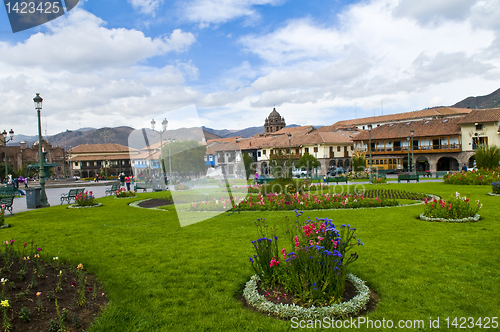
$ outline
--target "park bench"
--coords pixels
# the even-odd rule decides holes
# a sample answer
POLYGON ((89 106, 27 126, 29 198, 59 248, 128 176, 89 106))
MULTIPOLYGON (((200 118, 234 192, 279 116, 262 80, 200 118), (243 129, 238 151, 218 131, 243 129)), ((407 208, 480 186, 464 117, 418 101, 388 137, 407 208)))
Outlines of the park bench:
POLYGON ((432 177, 432 173, 427 171, 417 171, 416 174, 420 176, 425 177, 431 178, 432 177))
POLYGON ((436 178, 444 177, 447 174, 451 172, 448 171, 437 171, 436 174, 436 178))
POLYGON ((20 191, 14 187, 12 186, 3 186, 5 187, 0 187, 0 195, 5 196, 15 196, 21 193, 20 192, 20 191))
POLYGON ((348 177, 344 176, 339 176, 335 177, 327 178, 327 183, 334 182, 337 184, 340 182, 346 182, 344 183, 348 184, 348 177))
POLYGON ((105 196, 111 195, 116 194, 114 193, 120 189, 120 184, 113 184, 111 187, 106 189, 105 192, 105 196))
POLYGON ((134 191, 137 192, 137 190, 143 190, 143 192, 147 192, 147 189, 153 189, 154 187, 153 183, 151 182, 136 182, 134 187, 134 191))
POLYGON ((12 215, 12 209, 13 201, 15 197, 14 195, 11 195, 7 196, 1 196, 0 199, 0 205, 5 205, 6 210, 8 210, 12 215))
POLYGON ((416 182, 419 182, 419 175, 417 174, 400 174, 398 177, 398 183, 400 183, 402 181, 406 180, 408 184, 411 180, 416 180, 416 182))
POLYGON ((60 199, 62 205, 65 200, 68 202, 68 205, 72 199, 73 200, 75 201, 75 197, 80 193, 83 193, 85 189, 86 188, 80 188, 76 189, 69 189, 71 190, 67 193, 68 194, 62 193, 60 199))

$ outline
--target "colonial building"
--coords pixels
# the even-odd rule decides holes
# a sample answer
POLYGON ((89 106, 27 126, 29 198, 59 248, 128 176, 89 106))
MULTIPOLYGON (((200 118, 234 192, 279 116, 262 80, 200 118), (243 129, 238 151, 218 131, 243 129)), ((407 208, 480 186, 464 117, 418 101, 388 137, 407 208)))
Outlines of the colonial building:
POLYGON ((373 168, 393 168, 388 165, 401 161, 405 169, 421 171, 454 171, 459 169, 459 165, 468 162, 472 154, 462 151, 461 138, 460 117, 390 123, 375 127, 371 131, 367 130, 363 131, 353 139, 356 150, 368 153, 371 149, 373 160, 374 158, 373 168), (371 148, 367 148, 371 137, 371 148), (386 158, 378 158, 382 155, 386 158), (411 168, 407 167, 410 163, 411 168), (379 164, 382 160, 383 164, 379 164))
POLYGON ((72 148, 69 152, 69 158, 71 165, 72 175, 84 178, 96 176, 98 174, 105 174, 107 170, 108 176, 115 176, 121 173, 132 174, 131 155, 139 154, 138 150, 118 144, 84 144, 72 148))
POLYGON ((273 108, 273 110, 265 120, 265 124, 264 125, 266 134, 276 132, 286 127, 285 119, 281 117, 279 113, 277 112, 275 108, 273 108))
MULTIPOLYGON (((30 146, 25 142, 21 142, 19 146, 15 146, 7 145, 7 159, 5 155, 5 149, 2 144, 0 148, 0 156, 3 163, 6 159, 10 168, 14 169, 15 172, 18 172, 26 166, 39 163, 39 153, 38 140, 30 146)), ((67 163, 65 162, 66 156, 64 149, 61 147, 54 147, 46 141, 42 139, 42 147, 44 152, 46 152, 45 159, 45 164, 57 164, 57 166, 51 168, 50 175, 52 176, 61 177, 68 176, 69 171, 67 163)))
POLYGON ((495 145, 500 147, 500 141, 499 137, 500 127, 500 108, 494 108, 496 109, 474 110, 460 120, 462 143, 462 150, 471 152, 478 148, 481 145, 495 145))

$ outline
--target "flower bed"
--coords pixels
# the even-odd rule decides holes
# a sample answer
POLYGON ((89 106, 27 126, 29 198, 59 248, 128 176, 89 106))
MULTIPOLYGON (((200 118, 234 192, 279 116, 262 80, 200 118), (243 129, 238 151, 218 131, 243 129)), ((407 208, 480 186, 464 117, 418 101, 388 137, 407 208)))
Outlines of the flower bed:
POLYGON ((500 195, 500 182, 493 182, 491 183, 492 187, 492 193, 495 194, 500 195))
POLYGON ((480 217, 477 213, 482 206, 482 204, 478 201, 472 202, 464 196, 461 198, 460 193, 456 192, 455 196, 453 196, 448 200, 434 198, 430 200, 425 200, 424 211, 419 218, 428 221, 440 221, 459 222, 478 221, 480 217))
POLYGON ((252 242, 255 253, 249 260, 256 273, 248 283, 245 289, 245 297, 248 303, 263 312, 274 314, 282 318, 289 318, 299 315, 303 317, 344 317, 348 314, 355 314, 364 308, 369 299, 369 292, 362 282, 353 276, 351 277, 358 291, 358 295, 349 302, 341 304, 347 277, 346 267, 358 259, 357 253, 347 253, 357 245, 362 245, 361 241, 356 238, 356 229, 348 225, 343 225, 337 229, 330 219, 308 218, 305 222, 299 223, 299 218, 303 212, 296 211, 297 220, 292 224, 286 223, 283 236, 289 243, 288 251, 284 244, 280 245, 280 241, 276 233, 276 227, 267 226, 263 218, 255 221, 261 239, 252 242), (259 279, 263 290, 272 289, 278 286, 282 287, 295 298, 294 305, 272 304, 264 297, 257 294, 256 287, 259 279))
POLYGON ((13 239, 4 243, 4 252, 0 253, 1 279, 1 309, 3 331, 83 331, 89 328, 90 324, 106 305, 107 300, 102 288, 93 277, 85 272, 82 264, 75 266, 67 266, 59 262, 59 258, 43 254, 43 249, 26 243, 18 249, 15 248, 17 242, 13 239))
POLYGON ((373 178, 372 179, 372 184, 383 184, 387 183, 387 179, 385 177, 381 177, 379 178, 375 177, 373 178))
POLYGON ((94 195, 92 191, 86 191, 82 193, 78 193, 75 197, 75 204, 72 206, 73 208, 78 207, 91 207, 96 206, 99 204, 96 200, 94 195))
POLYGON ((135 192, 131 191, 127 191, 125 188, 120 188, 115 192, 116 198, 123 198, 136 197, 136 196, 135 192))
POLYGON ((456 173, 449 173, 444 176, 444 183, 458 185, 489 185, 493 182, 500 182, 500 172, 498 169, 494 170, 487 170, 481 169, 475 172, 471 171, 456 173))

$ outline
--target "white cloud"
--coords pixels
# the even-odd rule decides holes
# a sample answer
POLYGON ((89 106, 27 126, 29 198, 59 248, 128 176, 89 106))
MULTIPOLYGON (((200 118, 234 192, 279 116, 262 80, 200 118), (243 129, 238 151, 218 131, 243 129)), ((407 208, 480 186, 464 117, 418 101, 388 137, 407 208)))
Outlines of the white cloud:
POLYGON ((463 21, 470 13, 471 6, 477 1, 465 0, 421 0, 417 1, 411 0, 400 0, 395 12, 396 15, 399 15, 413 18, 423 24, 430 24, 428 23, 438 24, 443 21, 450 20, 463 21))
POLYGON ((182 5, 182 15, 190 22, 199 23, 201 27, 205 27, 211 24, 221 24, 240 17, 256 18, 260 17, 253 7, 257 5, 277 5, 283 2, 282 0, 194 0, 182 5))
POLYGON ((166 54, 170 52, 183 52, 197 40, 190 32, 184 32, 179 29, 174 30, 170 36, 162 38, 150 38, 145 36, 143 32, 135 30, 119 29, 108 29, 104 27, 105 22, 93 15, 83 10, 76 8, 67 15, 48 25, 50 32, 46 33, 38 33, 32 36, 24 42, 13 45, 4 42, 0 43, 0 61, 12 65, 25 67, 38 66, 52 69, 63 68, 73 71, 102 69, 112 67, 129 67, 150 57, 166 54))
POLYGON ((139 10, 139 12, 146 14, 151 14, 149 15, 155 16, 155 13, 159 8, 163 2, 163 0, 128 0, 128 2, 132 5, 134 9, 139 10))

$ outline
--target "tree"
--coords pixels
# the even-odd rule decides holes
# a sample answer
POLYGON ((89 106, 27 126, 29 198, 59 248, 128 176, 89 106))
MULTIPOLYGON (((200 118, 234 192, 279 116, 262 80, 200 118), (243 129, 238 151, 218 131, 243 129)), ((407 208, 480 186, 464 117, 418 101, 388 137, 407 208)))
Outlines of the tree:
POLYGON ((364 153, 362 152, 357 151, 356 153, 355 151, 352 157, 352 170, 355 171, 364 171, 366 168, 366 158, 364 153))
POLYGON ((251 156, 247 153, 245 152, 243 155, 243 161, 244 163, 246 180, 248 180, 254 171, 251 166, 252 166, 253 160, 251 156))
POLYGON ((476 166, 481 169, 493 169, 497 168, 500 162, 500 149, 495 145, 488 146, 482 145, 476 150, 475 154, 476 166))
POLYGON ((169 170, 170 165, 169 154, 169 148, 171 156, 172 172, 176 172, 187 176, 190 172, 203 173, 206 171, 206 167, 204 157, 205 157, 206 147, 196 141, 190 140, 174 142, 163 145, 163 154, 165 169, 169 170))
POLYGON ((301 168, 305 168, 308 172, 308 173, 312 170, 321 166, 320 162, 312 155, 306 152, 304 155, 302 155, 296 164, 296 168, 301 169, 301 168))

